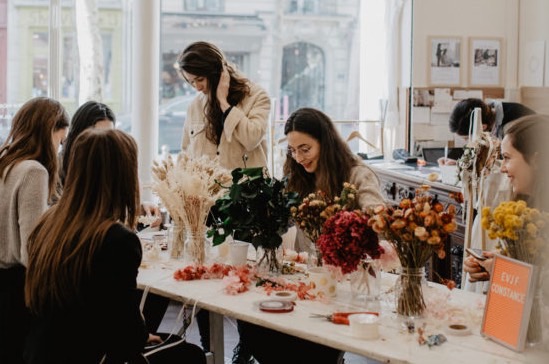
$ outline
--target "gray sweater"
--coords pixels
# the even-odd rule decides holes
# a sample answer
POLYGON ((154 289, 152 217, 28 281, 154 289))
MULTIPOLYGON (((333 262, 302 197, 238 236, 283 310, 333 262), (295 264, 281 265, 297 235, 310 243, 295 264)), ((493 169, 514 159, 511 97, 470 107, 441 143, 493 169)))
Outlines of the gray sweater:
POLYGON ((42 214, 46 211, 48 198, 48 173, 44 166, 35 160, 25 160, 14 166, 7 177, 3 176, 0 181, 0 268, 9 268, 20 264, 27 266, 28 257, 27 250, 27 240, 42 214))

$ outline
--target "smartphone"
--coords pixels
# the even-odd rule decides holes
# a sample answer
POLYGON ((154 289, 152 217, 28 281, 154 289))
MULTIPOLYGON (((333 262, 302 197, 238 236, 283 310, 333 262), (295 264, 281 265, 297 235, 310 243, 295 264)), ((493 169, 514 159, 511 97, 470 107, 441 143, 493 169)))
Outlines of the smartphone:
POLYGON ((473 248, 466 248, 466 252, 470 255, 479 260, 483 260, 482 261, 487 259, 488 258, 483 255, 483 251, 481 249, 473 248))

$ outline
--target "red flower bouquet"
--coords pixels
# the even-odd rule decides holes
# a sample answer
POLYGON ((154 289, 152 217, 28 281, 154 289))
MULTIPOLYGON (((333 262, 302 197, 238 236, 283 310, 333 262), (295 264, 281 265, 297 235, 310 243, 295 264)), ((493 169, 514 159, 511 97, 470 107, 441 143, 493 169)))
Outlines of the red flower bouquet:
POLYGON ((305 197, 297 207, 295 205, 291 210, 292 216, 297 225, 314 244, 314 250, 317 256, 312 260, 316 259, 317 266, 322 266, 322 253, 318 247, 318 240, 323 231, 325 222, 333 216, 339 211, 344 210, 350 211, 358 208, 356 187, 352 184, 345 182, 340 195, 331 200, 324 192, 320 190, 305 197))
POLYGON ((349 211, 345 210, 341 210, 327 220, 324 224, 322 233, 318 239, 317 244, 322 254, 325 263, 334 266, 340 267, 343 274, 355 271, 362 260, 369 256, 373 259, 379 258, 385 251, 379 244, 378 236, 368 224, 369 216, 359 210, 349 211))

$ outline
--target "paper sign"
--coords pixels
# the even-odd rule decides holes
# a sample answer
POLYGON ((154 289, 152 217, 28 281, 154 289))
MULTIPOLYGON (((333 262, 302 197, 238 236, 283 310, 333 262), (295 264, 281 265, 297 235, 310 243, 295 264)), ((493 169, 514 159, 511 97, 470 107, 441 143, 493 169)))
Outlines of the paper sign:
POLYGON ((534 266, 526 263, 500 255, 495 255, 494 261, 484 314, 481 330, 481 334, 495 341, 516 351, 524 351, 526 336, 529 321, 529 317, 534 295, 533 289, 534 285, 534 266))

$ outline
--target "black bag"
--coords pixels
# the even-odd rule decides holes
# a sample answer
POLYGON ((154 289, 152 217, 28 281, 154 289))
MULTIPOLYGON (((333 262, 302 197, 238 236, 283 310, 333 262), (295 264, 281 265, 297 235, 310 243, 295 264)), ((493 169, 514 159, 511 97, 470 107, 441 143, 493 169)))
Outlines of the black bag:
MULTIPOLYGON (((195 364, 206 364, 206 357, 204 351, 196 345, 186 342, 186 329, 190 326, 190 322, 185 318, 185 306, 184 304, 175 321, 176 325, 181 319, 183 322, 183 326, 176 335, 173 330, 172 333, 154 333, 163 339, 163 343, 146 346, 143 353, 143 361, 136 364, 142 364, 146 363, 153 364, 190 363, 195 364)), ((143 291, 143 295, 141 300, 140 307, 142 312, 150 287, 146 287, 143 291)))
POLYGON ((178 335, 172 334, 158 333, 157 335, 161 337, 163 341, 161 344, 146 346, 143 355, 145 360, 144 363, 156 364, 171 363, 189 363, 206 364, 206 356, 202 349, 196 345, 186 342, 185 339, 178 335))

